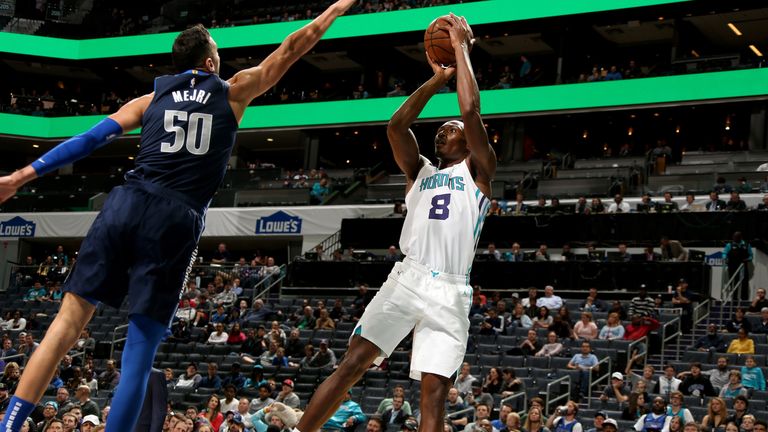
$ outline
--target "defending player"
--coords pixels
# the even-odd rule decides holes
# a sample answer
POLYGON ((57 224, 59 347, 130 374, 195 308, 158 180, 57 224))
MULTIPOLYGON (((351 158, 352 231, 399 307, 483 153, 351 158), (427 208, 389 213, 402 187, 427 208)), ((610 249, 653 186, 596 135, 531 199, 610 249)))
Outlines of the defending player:
POLYGON ((227 82, 218 77, 220 62, 216 44, 206 29, 199 25, 184 31, 175 39, 172 58, 179 75, 156 78, 154 92, 133 100, 88 131, 64 142, 25 168, 0 179, 0 203, 13 196, 18 188, 37 177, 80 159, 124 133, 142 126, 141 145, 134 170, 126 174, 126 184, 113 190, 81 246, 78 262, 65 285, 66 294, 58 314, 26 368, 0 428, 4 432, 18 432, 47 387, 60 360, 73 345, 92 316, 99 301, 118 308, 127 294, 131 305, 127 339, 122 358, 122 378, 114 399, 107 427, 109 432, 132 431, 143 400, 148 378, 157 347, 165 335, 174 313, 203 229, 206 209, 223 176, 234 144, 235 132, 246 108, 252 100, 274 86, 292 64, 316 44, 335 19, 351 7, 356 0, 338 0, 312 22, 288 36, 281 45, 258 66, 239 72, 227 82))
POLYGON ((444 69, 428 59, 435 75, 406 100, 389 122, 388 135, 396 162, 407 177, 406 198, 408 212, 401 235, 400 244, 407 257, 402 263, 396 263, 386 282, 367 308, 353 334, 348 352, 336 371, 316 391, 296 430, 306 432, 316 431, 335 411, 348 389, 359 380, 371 364, 389 355, 409 332, 414 331, 410 377, 421 380, 421 431, 443 431, 444 405, 453 375, 463 360, 469 327, 468 315, 472 294, 468 280, 477 242, 489 204, 490 184, 496 169, 496 156, 489 143, 480 113, 479 92, 469 58, 469 48, 473 41, 471 31, 464 18, 450 15, 450 35, 457 59, 457 67, 444 69), (432 96, 456 73, 457 89, 462 121, 450 121, 439 127, 434 143, 439 165, 435 167, 421 155, 414 135, 409 128, 432 96))

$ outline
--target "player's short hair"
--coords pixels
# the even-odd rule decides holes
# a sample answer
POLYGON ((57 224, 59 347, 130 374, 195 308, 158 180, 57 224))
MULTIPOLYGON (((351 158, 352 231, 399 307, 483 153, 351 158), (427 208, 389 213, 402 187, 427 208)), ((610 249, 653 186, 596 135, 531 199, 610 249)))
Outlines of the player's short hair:
POLYGON ((178 72, 181 72, 201 66, 204 60, 212 54, 212 48, 210 34, 206 28, 200 23, 181 32, 175 39, 172 50, 172 57, 174 66, 178 72))

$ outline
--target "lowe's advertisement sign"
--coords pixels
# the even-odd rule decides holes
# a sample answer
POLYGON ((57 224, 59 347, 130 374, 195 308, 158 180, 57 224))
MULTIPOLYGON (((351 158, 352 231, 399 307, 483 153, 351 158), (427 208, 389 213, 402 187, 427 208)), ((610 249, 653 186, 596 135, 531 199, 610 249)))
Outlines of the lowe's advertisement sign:
POLYGON ((256 221, 255 234, 267 235, 282 234, 300 234, 302 227, 302 219, 297 216, 293 216, 283 211, 278 211, 269 216, 258 218, 256 221))
POLYGON ((34 237, 35 233, 36 225, 34 222, 26 220, 18 216, 6 221, 0 221, 0 237, 12 237, 16 238, 21 237, 34 237))

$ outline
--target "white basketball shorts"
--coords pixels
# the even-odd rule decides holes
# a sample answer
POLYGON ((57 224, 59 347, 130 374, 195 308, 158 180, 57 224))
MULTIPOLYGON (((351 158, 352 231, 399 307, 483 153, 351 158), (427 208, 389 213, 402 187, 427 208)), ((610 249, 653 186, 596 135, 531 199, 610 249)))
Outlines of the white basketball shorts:
POLYGON ((420 381, 422 373, 432 373, 445 377, 451 377, 463 362, 470 324, 468 316, 472 298, 472 289, 468 284, 468 276, 436 272, 406 257, 405 262, 395 264, 386 281, 368 306, 353 333, 361 336, 376 345, 381 351, 381 357, 376 359, 377 366, 384 358, 389 356, 410 331, 414 330, 410 378, 420 381))

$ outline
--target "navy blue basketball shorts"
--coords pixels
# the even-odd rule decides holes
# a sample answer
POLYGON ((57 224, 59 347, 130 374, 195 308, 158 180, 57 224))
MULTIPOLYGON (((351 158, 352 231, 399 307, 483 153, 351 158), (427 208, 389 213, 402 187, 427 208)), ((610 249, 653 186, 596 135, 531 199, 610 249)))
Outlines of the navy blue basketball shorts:
POLYGON ((204 226, 204 216, 184 203, 171 197, 154 194, 131 184, 114 188, 94 222, 81 246, 76 263, 63 289, 92 301, 98 301, 118 309, 127 295, 131 314, 143 314, 164 324, 170 325, 196 254, 197 245, 204 226))

